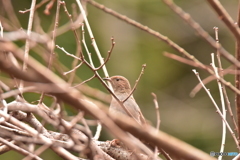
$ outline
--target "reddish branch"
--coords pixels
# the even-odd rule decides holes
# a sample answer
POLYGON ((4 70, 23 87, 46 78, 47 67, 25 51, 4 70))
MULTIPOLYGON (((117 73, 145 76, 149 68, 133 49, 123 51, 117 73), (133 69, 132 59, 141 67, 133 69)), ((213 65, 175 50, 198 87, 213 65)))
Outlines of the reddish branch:
MULTIPOLYGON (((239 132, 240 126, 240 95, 238 94, 236 94, 235 99, 236 111, 237 117, 238 129, 237 127, 238 131, 238 140, 239 144, 238 144, 240 147, 240 139, 239 141, 240 134, 240 130, 239 132)), ((240 61, 240 38, 237 38, 236 45, 236 47, 235 56, 238 61, 240 61)), ((236 88, 240 89, 240 75, 238 74, 236 74, 235 80, 235 84, 236 88)), ((239 31, 240 23, 240 3, 239 1, 238 14, 238 19, 237 23, 238 29, 239 31)), ((236 67, 236 72, 239 71, 240 71, 240 67, 236 67)))

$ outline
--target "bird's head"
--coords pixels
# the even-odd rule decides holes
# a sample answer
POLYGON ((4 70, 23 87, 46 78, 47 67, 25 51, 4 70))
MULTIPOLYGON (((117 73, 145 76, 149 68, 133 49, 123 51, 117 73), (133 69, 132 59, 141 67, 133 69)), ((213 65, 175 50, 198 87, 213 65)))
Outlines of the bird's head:
POLYGON ((131 91, 131 87, 129 82, 125 77, 121 76, 111 76, 113 77, 105 78, 103 79, 106 80, 110 82, 113 88, 115 94, 116 93, 125 93, 123 92, 130 93, 131 91))

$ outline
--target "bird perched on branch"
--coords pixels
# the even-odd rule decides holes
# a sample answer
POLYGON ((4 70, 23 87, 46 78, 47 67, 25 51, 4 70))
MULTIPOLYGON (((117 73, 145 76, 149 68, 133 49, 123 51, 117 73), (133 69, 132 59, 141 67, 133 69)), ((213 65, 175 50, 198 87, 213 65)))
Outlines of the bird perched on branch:
POLYGON ((123 103, 122 107, 117 100, 113 97, 111 102, 109 111, 111 115, 116 115, 120 112, 134 119, 141 125, 146 124, 145 119, 141 111, 132 94, 132 92, 131 87, 129 82, 125 77, 121 76, 111 76, 113 77, 105 78, 103 79, 106 80, 110 82, 112 86, 114 93, 118 99, 123 103))
MULTIPOLYGON (((145 119, 141 111, 132 94, 133 93, 129 82, 125 77, 121 76, 113 76, 109 78, 104 78, 104 80, 106 80, 110 82, 112 86, 114 94, 115 94, 118 99, 123 103, 122 107, 121 105, 113 96, 111 102, 109 112, 113 115, 119 116, 119 112, 120 112, 132 118, 141 125, 145 125, 146 123, 145 119)), ((155 145, 153 145, 145 141, 140 139, 140 140, 152 150, 156 149, 155 148, 155 145)), ((119 140, 115 139, 111 142, 114 146, 121 144, 121 146, 124 146, 119 140)), ((130 135, 134 138, 131 134, 130 135)))

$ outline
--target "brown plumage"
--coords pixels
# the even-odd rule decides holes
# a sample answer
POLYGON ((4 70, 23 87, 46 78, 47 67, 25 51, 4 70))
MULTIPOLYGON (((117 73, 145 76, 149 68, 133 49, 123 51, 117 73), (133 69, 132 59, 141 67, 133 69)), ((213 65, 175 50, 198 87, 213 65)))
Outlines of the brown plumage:
MULTIPOLYGON (((125 77, 121 76, 113 76, 109 78, 103 78, 106 80, 110 82, 112 86, 114 93, 119 100, 122 101, 126 99, 129 95, 131 92, 131 87, 129 82, 125 77)), ((146 123, 144 118, 139 107, 134 98, 132 94, 127 100, 123 103, 125 107, 132 116, 131 118, 135 119, 138 123, 142 125, 146 123)), ((114 97, 113 97, 110 105, 110 109, 109 110, 110 114, 115 115, 117 116, 119 112, 120 112, 128 116, 129 116, 114 97)))

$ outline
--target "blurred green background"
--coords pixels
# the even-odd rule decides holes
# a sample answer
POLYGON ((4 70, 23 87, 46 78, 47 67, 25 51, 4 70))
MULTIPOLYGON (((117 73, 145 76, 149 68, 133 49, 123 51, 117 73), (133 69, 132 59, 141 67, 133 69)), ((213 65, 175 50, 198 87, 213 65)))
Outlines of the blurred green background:
MULTIPOLYGON (((135 98, 142 110, 145 117, 151 121, 154 126, 156 123, 156 115, 151 92, 153 92, 157 95, 160 108, 161 120, 161 130, 178 138, 208 153, 212 151, 218 152, 221 144, 222 122, 214 107, 206 93, 202 89, 193 99, 189 95, 192 89, 198 84, 198 80, 192 71, 194 67, 183 64, 163 56, 164 51, 181 55, 163 42, 152 36, 88 4, 88 18, 97 43, 101 53, 105 58, 111 46, 110 38, 114 37, 116 43, 110 60, 106 65, 110 75, 121 75, 127 77, 133 86, 141 70, 142 63, 147 65, 144 74, 139 83, 137 89, 134 93, 135 98)), ((98 0, 97 2, 101 3, 108 7, 153 29, 168 37, 193 55, 203 63, 209 65, 211 61, 210 53, 217 53, 181 19, 166 6, 162 1, 156 0, 140 1, 134 0, 108 1, 98 0)), ((213 27, 217 26, 219 29, 219 36, 220 42, 230 53, 234 54, 235 45, 234 38, 230 32, 206 1, 192 0, 178 0, 177 4, 187 12, 210 34, 214 37, 214 32, 213 27)), ((29 13, 22 14, 17 11, 30 8, 31 0, 12 0, 13 7, 23 29, 27 28, 29 13)), ((75 54, 76 48, 76 44, 73 32, 69 31, 56 38, 56 44, 64 48, 70 53, 75 54)), ((43 13, 45 6, 44 4, 37 12, 40 18, 40 22, 45 32, 51 33, 55 15, 56 5, 52 8, 50 16, 43 13)), ((235 21, 237 17, 237 8, 238 4, 236 0, 230 1, 224 1, 220 1, 235 21)), ((70 69, 73 59, 67 56, 62 51, 56 49, 59 60, 70 69)), ((218 88, 216 80, 207 85, 216 101, 220 105, 220 100, 218 88)), ((225 152, 237 152, 236 146, 228 131, 225 147, 225 152)), ((89 78, 94 74, 83 66, 76 74, 84 80, 89 78)), ((62 7, 61 9, 59 27, 69 21, 62 7)), ((98 88, 107 93, 98 80, 94 80, 88 83, 91 87, 98 88)), ((0 156, 0 160, 14 155, 14 159, 18 159, 22 156, 15 152, 10 152, 0 156)), ((234 95, 231 91, 227 89, 233 110, 235 113, 234 102, 234 95)), ((87 41, 88 46, 92 53, 96 64, 99 64, 88 37, 87 41)), ((41 156, 45 159, 53 158, 55 156, 50 150, 41 156)), ((76 3, 74 0, 68 0, 66 3, 69 11, 72 12, 71 6, 76 3)), ((204 71, 197 69, 202 79, 210 75, 204 71)), ((103 132, 101 140, 111 139, 105 130, 103 132)), ((224 78, 234 83, 234 75, 229 75, 224 78)), ((223 59, 223 65, 225 69, 230 65, 227 61, 223 59)), ((224 157, 224 159, 232 159, 232 157, 224 157)), ((4 12, 1 12, 2 16, 6 16, 4 12)), ((0 1, 4 4, 4 0, 0 1)))

